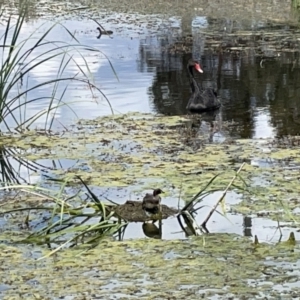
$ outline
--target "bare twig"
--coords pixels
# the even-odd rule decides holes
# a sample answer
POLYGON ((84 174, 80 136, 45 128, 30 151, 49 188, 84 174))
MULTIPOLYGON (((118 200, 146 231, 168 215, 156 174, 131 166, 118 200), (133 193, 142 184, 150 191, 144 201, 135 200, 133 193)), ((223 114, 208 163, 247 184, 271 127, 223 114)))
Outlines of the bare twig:
POLYGON ((240 172, 243 168, 245 164, 245 161, 240 167, 238 171, 237 171, 235 175, 227 186, 222 195, 215 205, 209 213, 208 215, 201 225, 204 229, 206 229, 206 225, 208 221, 214 212, 217 208, 221 201, 223 200, 227 193, 229 189, 240 172))

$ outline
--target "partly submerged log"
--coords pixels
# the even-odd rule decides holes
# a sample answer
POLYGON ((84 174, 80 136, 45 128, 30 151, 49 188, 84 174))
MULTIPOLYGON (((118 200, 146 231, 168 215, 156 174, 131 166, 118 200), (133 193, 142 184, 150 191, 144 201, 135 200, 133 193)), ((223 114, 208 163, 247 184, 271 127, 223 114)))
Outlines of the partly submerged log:
MULTIPOLYGON (((117 216, 128 222, 142 222, 149 221, 154 220, 152 221, 158 220, 160 219, 160 215, 159 213, 150 217, 146 215, 146 214, 142 208, 142 202, 138 201, 136 201, 128 200, 127 202, 121 205, 115 206, 110 207, 111 210, 115 212, 117 216)), ((166 219, 170 217, 171 216, 175 215, 179 212, 178 209, 172 208, 169 207, 163 204, 161 204, 161 210, 162 214, 161 217, 162 219, 166 219)))

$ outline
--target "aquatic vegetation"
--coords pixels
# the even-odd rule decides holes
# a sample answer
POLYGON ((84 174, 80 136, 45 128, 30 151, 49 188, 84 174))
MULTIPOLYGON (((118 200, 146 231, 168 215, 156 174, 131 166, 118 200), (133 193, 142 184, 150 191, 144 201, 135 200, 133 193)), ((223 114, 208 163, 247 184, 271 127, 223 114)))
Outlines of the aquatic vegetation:
MULTIPOLYGON (((287 189, 297 184, 297 179, 286 183, 282 180, 282 176, 291 176, 297 170, 285 169, 272 157, 277 157, 279 152, 282 159, 290 157, 290 153, 296 149, 285 149, 274 145, 270 149, 271 141, 263 140, 259 142, 251 140, 237 140, 233 142, 218 144, 208 144, 199 149, 194 150, 187 146, 182 134, 183 130, 188 130, 189 118, 176 116, 172 117, 133 113, 125 115, 115 115, 111 117, 102 117, 95 120, 80 120, 74 132, 66 133, 63 137, 43 135, 39 136, 29 132, 14 138, 12 142, 15 146, 26 150, 23 156, 35 160, 49 157, 50 152, 52 158, 65 158, 76 159, 81 158, 83 165, 89 167, 89 172, 83 170, 87 167, 52 170, 49 174, 50 182, 60 182, 65 186, 73 186, 78 185, 78 175, 90 186, 105 187, 126 187, 130 186, 132 190, 138 192, 152 187, 154 183, 162 187, 166 193, 177 197, 178 193, 186 201, 186 205, 182 209, 190 214, 192 218, 184 219, 186 223, 190 223, 194 229, 206 224, 208 219, 201 224, 193 224, 193 214, 198 212, 201 207, 201 201, 218 190, 221 196, 209 203, 214 214, 218 203, 221 210, 216 211, 226 216, 225 207, 227 192, 226 186, 242 195, 241 201, 237 204, 230 207, 231 211, 247 215, 260 214, 265 210, 269 217, 279 222, 288 221, 291 226, 297 226, 299 215, 292 211, 296 206, 296 202, 288 201, 293 192, 286 193, 287 189), (264 169, 251 164, 251 158, 272 159, 272 168, 264 169), (255 184, 256 177, 262 178, 255 184), (241 165, 241 160, 246 160, 241 165), (193 203, 188 200, 192 199, 193 203)), ((69 208, 63 203, 63 210, 68 222, 79 216, 94 218, 99 212, 111 218, 110 212, 103 208, 101 202, 89 192, 93 200, 93 206, 82 205, 82 200, 72 201, 73 207, 69 208), (95 210, 85 215, 84 208, 95 210)), ((132 218, 125 217, 116 209, 117 214, 124 220, 132 221, 132 218)), ((71 231, 59 230, 59 234, 49 235, 51 238, 71 231)), ((55 210, 58 215, 62 209, 60 204, 55 210)), ((57 226, 61 225, 62 217, 55 221, 57 226)), ((78 230, 85 230, 90 227, 78 226, 78 230)), ((47 228, 43 228, 43 233, 47 233, 47 228)), ((121 199, 123 203, 129 199, 121 199)), ((64 199, 64 203, 72 203, 64 199)), ((74 199, 69 194, 67 198, 74 199)))
MULTIPOLYGON (((126 228, 128 222, 145 222, 149 220, 155 221, 159 221, 160 231, 162 225, 161 220, 169 217, 178 214, 177 218, 181 227, 186 234, 190 235, 183 225, 180 217, 182 216, 184 221, 191 233, 199 236, 204 229, 207 233, 206 223, 224 197, 232 182, 230 183, 217 203, 199 229, 192 215, 200 208, 194 209, 196 204, 201 201, 203 197, 211 192, 207 189, 216 177, 216 176, 182 209, 174 209, 160 203, 160 211, 150 216, 144 213, 143 202, 128 200, 125 204, 119 205, 112 201, 108 202, 99 199, 84 182, 78 175, 77 177, 87 190, 88 199, 83 199, 80 192, 70 195, 65 192, 68 181, 56 180, 62 183, 58 191, 50 190, 36 186, 25 186, 17 185, 9 187, 13 190, 21 190, 21 196, 29 195, 35 197, 35 199, 24 197, 22 202, 10 201, 5 201, 0 210, 0 217, 3 216, 18 214, 17 223, 22 217, 23 221, 19 226, 29 229, 31 234, 25 238, 17 241, 21 243, 47 244, 51 247, 56 248, 48 255, 51 255, 66 246, 72 247, 84 244, 89 244, 91 249, 96 246, 105 236, 113 236, 117 233, 120 240, 126 228)), ((10 223, 13 223, 14 218, 11 218, 10 223)), ((150 228, 145 228, 148 233, 150 228)), ((149 231, 153 231, 152 227, 149 231)))
MULTIPOLYGON (((3 135, 3 131, 22 131, 29 130, 36 120, 42 119, 44 127, 38 131, 34 131, 34 135, 41 135, 40 146, 44 145, 42 138, 45 131, 50 132, 57 112, 62 106, 70 107, 71 101, 65 101, 64 96, 67 89, 75 83, 88 87, 92 95, 95 91, 105 97, 101 90, 94 85, 88 64, 83 53, 89 52, 102 53, 97 49, 81 44, 69 30, 61 23, 44 24, 29 34, 23 34, 26 27, 27 9, 27 2, 21 7, 17 18, 12 14, 7 17, 1 9, 0 16, 4 24, 4 30, 0 39, 2 44, 0 71, 0 128, 2 133, 1 142, 1 160, 0 167, 3 184, 9 185, 26 181, 20 173, 20 169, 25 167, 32 171, 36 171, 42 168, 47 169, 44 165, 32 163, 18 155, 18 149, 6 146, 8 140, 12 141, 13 136, 3 135), (56 78, 49 79, 45 76, 39 76, 40 80, 32 79, 31 74, 35 72, 40 73, 47 69, 52 64, 57 65, 56 78), (52 30, 59 25, 71 41, 58 41, 51 39, 50 35, 52 30), (50 93, 44 94, 40 92, 46 87, 50 88, 50 93), (76 74, 71 76, 68 70, 71 66, 76 74), (42 108, 32 110, 32 104, 42 108), (42 27, 44 29, 43 33, 39 33, 42 27)), ((47 138, 43 137, 46 143, 47 138)))
MULTIPOLYGON (((38 186, 22 186, 23 190, 32 188, 31 200, 22 196, 19 202, 1 203, 1 211, 8 205, 12 205, 7 215, 10 232, 3 226, 0 235, 0 262, 2 266, 0 296, 4 299, 17 298, 16 290, 20 299, 79 298, 107 298, 115 296, 126 299, 172 299, 194 299, 216 297, 248 298, 279 297, 290 299, 298 296, 299 245, 296 239, 299 219, 298 204, 299 150, 294 139, 290 147, 283 147, 272 140, 227 140, 219 144, 207 144, 206 137, 193 133, 194 146, 190 141, 191 131, 189 118, 157 116, 142 114, 129 114, 120 116, 106 117, 91 121, 81 120, 73 131, 60 134, 39 134, 34 130, 9 138, 5 144, 16 148, 20 157, 37 162, 42 159, 68 159, 80 162, 70 167, 44 172, 41 178, 44 185, 53 184, 59 190, 46 192, 38 186), (109 210, 110 204, 90 193, 90 200, 82 199, 82 189, 77 193, 63 193, 65 187, 73 188, 79 185, 77 174, 93 187, 130 187, 133 192, 141 192, 157 183, 178 203, 178 198, 183 198, 191 214, 199 212, 199 207, 189 201, 192 197, 201 208, 201 202, 209 193, 220 192, 220 197, 209 203, 212 208, 220 201, 221 211, 228 196, 221 192, 227 186, 241 194, 241 202, 230 207, 231 211, 251 216, 265 216, 278 221, 278 231, 282 226, 297 227, 289 239, 275 245, 261 242, 259 233, 254 242, 245 237, 229 234, 210 234, 185 240, 165 241, 143 239, 114 242, 110 239, 120 228, 125 229, 126 222, 115 222, 109 210), (53 250, 26 245, 22 250, 9 242, 25 240, 28 230, 37 229, 27 241, 34 244, 47 243, 57 247, 53 250), (18 219, 23 227, 15 229, 14 222, 18 219), (81 245, 60 251, 63 246, 81 245)), ((133 10, 127 6, 127 2, 111 1, 117 8, 133 10)), ((158 237, 156 227, 148 225, 147 236, 158 237)), ((147 1, 147 8, 158 9, 155 1, 147 1)), ((166 0, 163 4, 166 11, 173 9, 166 0)), ((207 10, 207 1, 195 9, 207 10)), ((134 5, 144 7, 144 0, 134 5)), ((237 43, 247 42, 252 40, 244 38, 237 43)), ((245 10, 245 3, 239 8, 245 10)), ((213 45, 212 40, 205 45, 213 45)))
MULTIPOLYGON (((79 244, 87 244, 94 248, 105 236, 112 236, 117 232, 122 232, 122 228, 126 226, 126 222, 122 220, 111 219, 115 215, 114 210, 105 203, 101 201, 89 190, 90 196, 90 201, 80 199, 81 194, 70 195, 66 194, 65 189, 67 182, 64 182, 59 191, 55 191, 35 186, 11 186, 10 188, 14 190, 21 190, 23 197, 26 201, 19 202, 13 201, 7 201, 1 208, 0 215, 13 215, 23 213, 17 217, 20 222, 20 216, 24 217, 21 227, 31 229, 32 233, 28 236, 17 241, 23 243, 58 245, 49 255, 51 255, 66 246, 71 247, 79 244), (35 197, 28 200, 25 194, 35 197), (5 210, 5 207, 13 207, 13 209, 5 210)), ((10 218, 12 223, 14 218, 10 218)), ((10 236, 9 240, 13 239, 10 236)))
POLYGON ((202 145, 200 149, 194 149, 186 144, 185 131, 189 131, 189 118, 181 117, 154 116, 149 114, 129 114, 110 117, 103 117, 92 120, 80 120, 77 125, 76 131, 67 133, 62 137, 57 135, 49 136, 43 135, 39 136, 30 131, 21 137, 15 137, 12 142, 15 147, 27 150, 21 155, 34 161, 46 158, 56 159, 65 158, 75 160, 81 158, 81 168, 60 169, 52 171, 53 176, 63 177, 68 176, 69 182, 76 181, 75 176, 79 175, 85 182, 92 186, 111 187, 131 186, 133 190, 140 191, 151 188, 154 181, 163 187, 167 186, 166 195, 172 193, 173 187, 176 194, 180 189, 183 199, 192 199, 199 191, 202 186, 217 174, 221 173, 209 188, 213 190, 223 190, 230 181, 243 161, 247 162, 233 187, 242 190, 244 194, 242 203, 248 204, 243 208, 251 207, 251 211, 259 212, 261 210, 260 201, 266 201, 270 206, 269 196, 275 195, 283 201, 288 189, 291 197, 298 184, 297 177, 297 168, 284 167, 286 159, 294 158, 291 162, 297 163, 299 155, 297 147, 286 149, 275 145, 272 140, 244 140, 226 141, 220 144, 205 144, 202 136, 197 137, 202 145), (256 161, 270 161, 269 165, 262 167, 256 166, 256 161), (82 168, 87 168, 90 172, 85 172, 82 168))
POLYGON ((184 221, 187 226, 194 234, 199 235, 202 228, 207 232, 206 224, 211 216, 215 211, 218 205, 223 201, 229 188, 242 170, 243 164, 226 188, 223 193, 206 219, 201 225, 200 229, 192 215, 199 209, 196 205, 202 201, 206 196, 216 190, 211 188, 218 175, 215 176, 180 210, 170 208, 164 205, 160 205, 161 211, 156 215, 150 217, 145 214, 142 207, 142 202, 132 201, 128 201, 122 205, 118 205, 111 200, 112 204, 107 204, 98 198, 78 175, 65 176, 64 179, 52 178, 51 181, 60 183, 58 191, 45 189, 38 186, 11 186, 11 189, 20 189, 39 198, 47 197, 48 201, 43 201, 43 203, 35 206, 28 205, 26 200, 21 203, 15 204, 13 209, 6 208, 11 205, 9 201, 2 207, 1 212, 4 215, 20 212, 25 213, 24 222, 29 229, 29 220, 43 224, 42 228, 36 230, 36 224, 31 228, 32 234, 28 237, 22 240, 23 243, 32 243, 58 245, 51 254, 66 246, 73 246, 83 244, 97 245, 105 236, 112 236, 126 226, 128 221, 139 222, 144 222, 148 220, 159 220, 164 219, 172 215, 178 214, 178 220, 183 230, 188 234, 180 218, 182 216, 184 221), (72 183, 78 183, 78 178, 85 187, 88 193, 90 200, 82 199, 82 191, 72 195, 65 193, 65 188, 72 183), (40 220, 41 216, 35 212, 44 211, 44 216, 42 221, 40 220))
POLYGON ((277 246, 261 243, 257 245, 247 238, 235 235, 223 234, 211 234, 204 237, 196 237, 185 240, 164 241, 152 239, 129 240, 121 242, 114 242, 109 239, 104 239, 101 245, 86 252, 85 247, 58 252, 55 256, 41 260, 37 259, 48 254, 50 250, 27 246, 23 251, 16 246, 3 244, 0 245, 1 254, 0 259, 2 270, 0 277, 2 288, 0 292, 2 299, 9 299, 15 296, 16 288, 19 294, 28 299, 48 299, 51 292, 51 299, 55 297, 109 298, 110 295, 121 295, 125 299, 153 299, 173 297, 179 298, 198 299, 202 297, 208 299, 213 296, 226 297, 276 297, 280 296, 289 298, 299 294, 299 286, 295 283, 298 279, 299 257, 299 244, 293 245, 282 243, 277 246), (23 272, 18 271, 21 264, 23 272))

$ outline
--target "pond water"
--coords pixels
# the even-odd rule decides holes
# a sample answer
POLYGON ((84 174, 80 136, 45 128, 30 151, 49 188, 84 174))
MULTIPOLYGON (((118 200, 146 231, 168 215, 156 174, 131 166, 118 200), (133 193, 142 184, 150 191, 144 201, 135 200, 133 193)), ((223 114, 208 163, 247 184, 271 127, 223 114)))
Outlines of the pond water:
MULTIPOLYGON (((252 20, 235 20, 207 15, 202 10, 180 16, 115 12, 102 10, 97 19, 107 30, 113 30, 113 35, 103 35, 98 39, 97 24, 82 13, 66 16, 34 18, 25 23, 22 29, 22 38, 27 38, 34 32, 28 44, 33 45, 35 38, 46 32, 47 28, 57 21, 70 30, 81 43, 95 48, 101 52, 82 51, 83 57, 76 53, 73 57, 75 62, 87 71, 85 63, 87 63, 95 84, 105 95, 111 104, 99 93, 92 93, 86 86, 77 82, 70 85, 64 95, 64 101, 71 104, 72 110, 67 106, 61 106, 55 112, 53 129, 60 130, 73 124, 78 118, 91 119, 111 113, 110 105, 115 113, 125 113, 133 111, 169 115, 187 115, 186 105, 191 93, 186 65, 188 60, 193 57, 201 62, 204 73, 197 77, 204 87, 213 87, 218 91, 222 104, 221 109, 212 114, 202 116, 202 130, 208 133, 210 126, 205 124, 215 120, 225 124, 231 121, 234 125, 225 134, 220 130, 211 141, 221 142, 228 138, 266 138, 287 135, 297 135, 299 131, 298 121, 300 104, 300 70, 298 41, 300 36, 300 30, 290 22, 264 20, 260 17, 252 20)), ((54 59, 32 70, 24 80, 29 86, 56 78, 61 58, 54 59)), ((232 222, 224 226, 224 220, 216 214, 212 223, 211 231, 232 232, 251 236, 249 229, 241 215, 234 215, 229 213, 229 218, 232 222)), ((167 229, 164 238, 174 238, 183 237, 176 220, 168 220, 165 225, 167 229)), ((59 24, 47 36, 48 40, 71 41, 70 36, 59 24)), ((39 101, 25 107, 24 116, 29 117, 48 107, 48 101, 39 101)), ((140 224, 131 224, 126 232, 125 238, 142 236, 140 224)), ((61 169, 73 168, 78 164, 84 164, 84 160, 75 161, 62 158, 59 162, 61 169)), ((52 85, 28 94, 28 98, 52 93, 52 85)), ((27 169, 22 168, 21 175, 33 183, 41 179, 40 175, 30 175, 27 169)), ((255 222, 255 231, 263 232, 266 220, 258 218, 255 222)), ((74 76, 78 70, 73 65, 65 70, 66 76, 74 76)), ((51 160, 41 160, 41 165, 51 167, 59 167, 51 160)), ((253 158, 252 163, 265 168, 265 161, 253 158)), ((129 197, 125 189, 118 202, 122 203, 129 197)), ((36 127, 45 123, 45 116, 33 123, 36 127)), ((46 49, 41 47, 33 54, 37 57, 46 49)), ((65 85, 59 85, 58 94, 64 93, 65 85)), ((268 240, 270 233, 265 231, 262 240, 268 240)), ((174 199, 165 199, 166 204, 173 205, 174 199)), ((13 127, 15 121, 11 118, 6 121, 13 127)), ((269 227, 276 227, 276 222, 269 221, 269 227)), ((233 196, 233 203, 239 202, 239 197, 233 196)), ((201 223, 201 216, 197 219, 201 223)), ((228 203, 233 204, 229 198, 228 203)))
MULTIPOLYGON (((69 29, 82 44, 93 47, 95 51, 72 52, 73 63, 64 70, 65 76, 70 77, 77 75, 79 65, 87 73, 101 92, 79 82, 72 82, 65 92, 65 84, 57 87, 57 99, 61 96, 70 106, 60 106, 55 111, 52 129, 62 136, 81 131, 75 123, 80 119, 93 119, 115 113, 137 112, 171 116, 187 115, 186 106, 191 93, 186 65, 190 57, 199 60, 205 72, 196 78, 205 87, 216 88, 223 106, 216 112, 201 115, 200 135, 205 137, 194 148, 187 143, 194 155, 201 157, 200 144, 214 145, 238 139, 249 139, 263 150, 259 154, 247 153, 246 158, 232 157, 225 172, 245 161, 252 167, 263 170, 264 174, 254 173, 248 178, 252 186, 261 188, 258 192, 264 195, 263 186, 269 186, 276 169, 284 174, 278 181, 282 186, 278 197, 289 197, 288 204, 297 204, 296 191, 287 183, 298 181, 299 162, 288 158, 268 158, 261 153, 271 153, 272 147, 264 143, 265 139, 299 135, 300 109, 300 46, 299 11, 287 1, 267 0, 251 2, 191 0, 169 2, 112 0, 98 3, 91 1, 52 3, 45 1, 30 4, 32 10, 22 29, 21 39, 26 39, 33 34, 27 45, 33 46, 37 38, 58 20, 61 24, 54 27, 46 39, 71 43, 71 37, 62 26, 69 29), (98 37, 97 24, 91 18, 97 19, 106 30, 112 30, 114 34, 98 37), (211 136, 211 122, 218 123, 217 131, 211 136)), ((178 299, 222 299, 241 294, 249 296, 250 289, 259 291, 253 299, 266 299, 271 292, 278 299, 291 299, 291 292, 298 296, 299 243, 291 250, 279 250, 274 246, 282 236, 285 241, 293 231, 298 242, 300 237, 296 222, 279 222, 269 219, 267 210, 257 213, 249 204, 254 199, 245 197, 235 189, 226 194, 226 218, 215 212, 207 225, 212 234, 195 239, 187 239, 175 217, 163 221, 162 236, 164 245, 153 239, 141 240, 146 234, 142 223, 130 223, 126 229, 123 243, 107 244, 88 261, 89 252, 80 260, 63 256, 39 262, 23 258, 43 256, 44 247, 23 245, 21 250, 6 250, 6 235, 0 244, 6 278, 0 286, 0 295, 9 296, 20 287, 25 298, 47 295, 52 299, 76 299, 80 292, 83 299, 117 299, 121 298, 146 299, 150 295, 158 299, 174 299, 169 296, 178 293, 178 299), (233 206, 244 201, 249 203, 246 213, 238 213, 233 206), (268 245, 253 246, 252 240, 255 235, 268 245), (74 290, 65 287, 65 281, 79 283, 74 290), (151 261, 153 253, 161 255, 164 261, 151 261), (161 284, 166 277, 169 285, 161 293, 161 284), (212 258, 216 260, 213 269, 208 269, 212 258), (85 287, 86 283, 92 292, 84 294, 85 287), (164 273, 179 269, 181 274, 164 273), (210 279, 210 272, 214 283, 204 282, 210 279), (201 282, 196 286, 195 279, 199 277, 201 282), (195 271, 189 279, 190 269, 195 271), (54 286, 53 296, 48 294, 54 286), (187 294, 191 290, 195 290, 193 295, 187 294), (50 277, 54 273, 57 281, 50 277), (295 276, 288 275, 286 269, 295 276)), ((1 147, 1 158, 4 163, 9 162, 8 168, 21 182, 40 183, 44 187, 59 190, 61 186, 47 180, 57 174, 51 170, 65 171, 102 172, 95 161, 109 162, 107 152, 93 153, 98 146, 120 152, 125 157, 141 147, 140 140, 129 145, 128 140, 102 141, 104 145, 90 145, 91 157, 75 157, 51 158, 51 149, 44 158, 22 163, 18 160, 19 149, 1 147)), ((128 200, 141 200, 147 190, 141 191, 139 183, 134 182, 131 186, 91 186, 92 191, 102 199, 110 199, 121 204, 128 200)), ((55 57, 50 61, 32 70, 12 92, 12 96, 28 87, 56 78, 61 58, 55 57)), ((185 203, 177 186, 162 180, 154 184, 165 184, 170 191, 163 199, 162 203, 172 207, 182 207, 185 203)), ((200 225, 223 192, 219 191, 208 195, 201 204, 205 206, 196 214, 196 220, 200 225)), ((47 108, 48 101, 40 100, 25 107, 13 117, 24 120, 47 108)), ((0 217, 1 235, 7 229, 20 236, 25 230, 18 224, 12 223, 9 215, 0 217)), ((28 98, 50 96, 54 88, 50 84, 27 94, 28 98)), ((54 46, 48 45, 34 50, 32 57, 39 60, 41 52, 54 46)), ((29 220, 31 226, 38 230, 45 225, 43 221, 29 220)), ((33 127, 43 128, 46 115, 34 122, 33 127)), ((66 187, 71 195, 82 190, 82 186, 66 187)), ((6 120, 11 128, 15 127, 15 119, 9 116, 6 120)), ((199 173, 199 181, 210 166, 202 162, 204 171, 199 173)), ((276 195, 270 194, 268 203, 270 211, 276 195)), ((154 154, 150 152, 141 153, 150 161, 154 154)), ((32 155, 44 147, 26 150, 32 155)), ((193 176, 180 169, 179 176, 193 176)), ((291 213, 298 214, 300 209, 292 207, 291 213)), ((50 216, 40 213, 41 220, 50 216)), ((0 36, 4 33, 5 27, 0 27, 0 36)), ((182 159, 182 164, 194 162, 182 159)), ((200 162, 194 169, 203 168, 200 162)), ((164 163, 158 160, 156 166, 164 163)), ((110 156, 117 161, 118 156, 110 156)), ((88 221, 96 222, 96 218, 88 221)))
MULTIPOLYGON (((259 138, 298 134, 299 100, 300 83, 299 78, 300 66, 297 40, 298 32, 293 26, 279 23, 274 30, 274 23, 265 23, 258 20, 252 24, 235 23, 229 28, 225 21, 195 14, 186 22, 190 22, 189 31, 182 36, 181 17, 164 18, 116 13, 110 13, 100 19, 105 28, 115 32, 110 36, 104 35, 98 40, 97 24, 91 20, 61 20, 63 25, 75 33, 75 37, 83 44, 94 47, 104 54, 84 52, 84 56, 97 86, 108 98, 115 113, 125 113, 130 111, 149 112, 171 115, 180 115, 187 114, 186 105, 191 95, 186 67, 188 59, 192 57, 200 61, 205 72, 196 79, 201 81, 204 87, 211 86, 217 90, 222 102, 222 107, 218 115, 213 117, 228 121, 233 121, 236 125, 231 133, 232 137, 259 138), (107 58, 112 63, 118 78, 114 74, 107 58), (217 49, 217 45, 222 45, 222 51, 217 49), (293 40, 288 39, 294 34, 293 40), (243 30, 248 32, 243 36, 243 30), (182 45, 187 47, 182 51, 182 45)), ((56 111, 54 128, 61 128, 61 124, 66 126, 71 124, 78 118, 93 118, 111 113, 111 109, 104 98, 97 92, 93 98, 88 88, 77 83, 71 85, 64 96, 64 101, 72 103, 73 112, 66 106, 62 106, 56 111)), ((28 85, 34 84, 55 78, 60 61, 56 59, 31 71, 28 79, 28 85)), ((25 24, 22 30, 22 37, 26 37, 37 29, 34 36, 43 33, 54 21, 45 24, 43 18, 25 24)), ((54 38, 59 41, 70 40, 70 36, 58 25, 49 35, 49 39, 54 38)), ((42 109, 47 108, 47 101, 40 101, 26 107, 26 116, 31 116, 42 109)), ((40 94, 50 94, 52 90, 52 86, 42 88, 28 96, 36 97, 40 94)), ((77 70, 71 67, 65 72, 69 76, 74 76, 77 70)), ((75 55, 74 60, 83 67, 82 57, 75 55)), ((37 49, 36 57, 44 49, 37 49)), ((58 89, 61 93, 64 89, 63 84, 58 89)), ((40 125, 45 121, 41 118, 40 125)))

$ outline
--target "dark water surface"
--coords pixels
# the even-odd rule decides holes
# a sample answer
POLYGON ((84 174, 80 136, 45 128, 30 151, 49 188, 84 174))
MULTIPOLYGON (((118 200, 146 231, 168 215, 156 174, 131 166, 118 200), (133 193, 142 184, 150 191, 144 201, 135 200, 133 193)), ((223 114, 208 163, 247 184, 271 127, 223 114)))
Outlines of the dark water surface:
MULTIPOLYGON (((143 22, 128 25, 121 22, 115 24, 114 20, 120 18, 120 14, 115 13, 101 22, 106 28, 115 31, 111 37, 103 35, 100 39, 96 38, 98 34, 95 22, 88 20, 62 20, 63 25, 75 32, 75 36, 82 43, 96 48, 102 51, 103 55, 98 53, 83 53, 96 84, 108 98, 115 112, 125 113, 130 111, 151 112, 172 115, 180 115, 187 114, 186 105, 191 95, 186 67, 188 59, 193 57, 201 61, 204 71, 196 80, 202 81, 204 87, 210 86, 216 88, 221 98, 222 107, 217 117, 222 120, 236 123, 231 133, 232 137, 255 138, 299 134, 299 116, 300 74, 298 38, 300 30, 291 26, 283 24, 265 23, 257 21, 253 25, 230 22, 234 24, 230 28, 224 20, 194 15, 190 20, 189 33, 181 33, 181 17, 162 20, 155 16, 156 31, 150 26, 145 26, 143 22), (110 59, 118 77, 118 81, 108 61, 104 55, 110 59), (294 41, 287 38, 294 34, 294 41), (235 34, 241 31, 241 37, 235 34), (247 29, 247 34, 242 33, 247 29), (283 42, 284 37, 287 42, 283 42)), ((111 113, 110 109, 105 99, 98 94, 93 98, 88 88, 73 84, 69 88, 64 98, 66 102, 73 102, 72 107, 79 118, 91 118, 111 113)), ((42 68, 33 70, 28 80, 28 85, 47 79, 55 78, 59 62, 54 60, 42 68)), ((67 106, 61 106, 56 113, 56 126, 72 124, 77 118, 67 106)), ((35 22, 28 22, 23 29, 25 38, 45 21, 39 20, 35 22)), ((26 108, 27 117, 48 106, 46 103, 40 102, 26 108)), ((58 25, 49 36, 58 40, 70 39, 58 25)), ((77 69, 68 68, 67 75, 74 75, 77 69)), ((38 29, 37 35, 45 31, 47 24, 38 29)), ((83 59, 78 55, 76 62, 83 66, 83 59)), ((39 93, 49 93, 52 91, 40 89, 39 93)), ((130 17, 139 19, 138 15, 130 17)), ((59 91, 64 91, 62 85, 59 91)))

